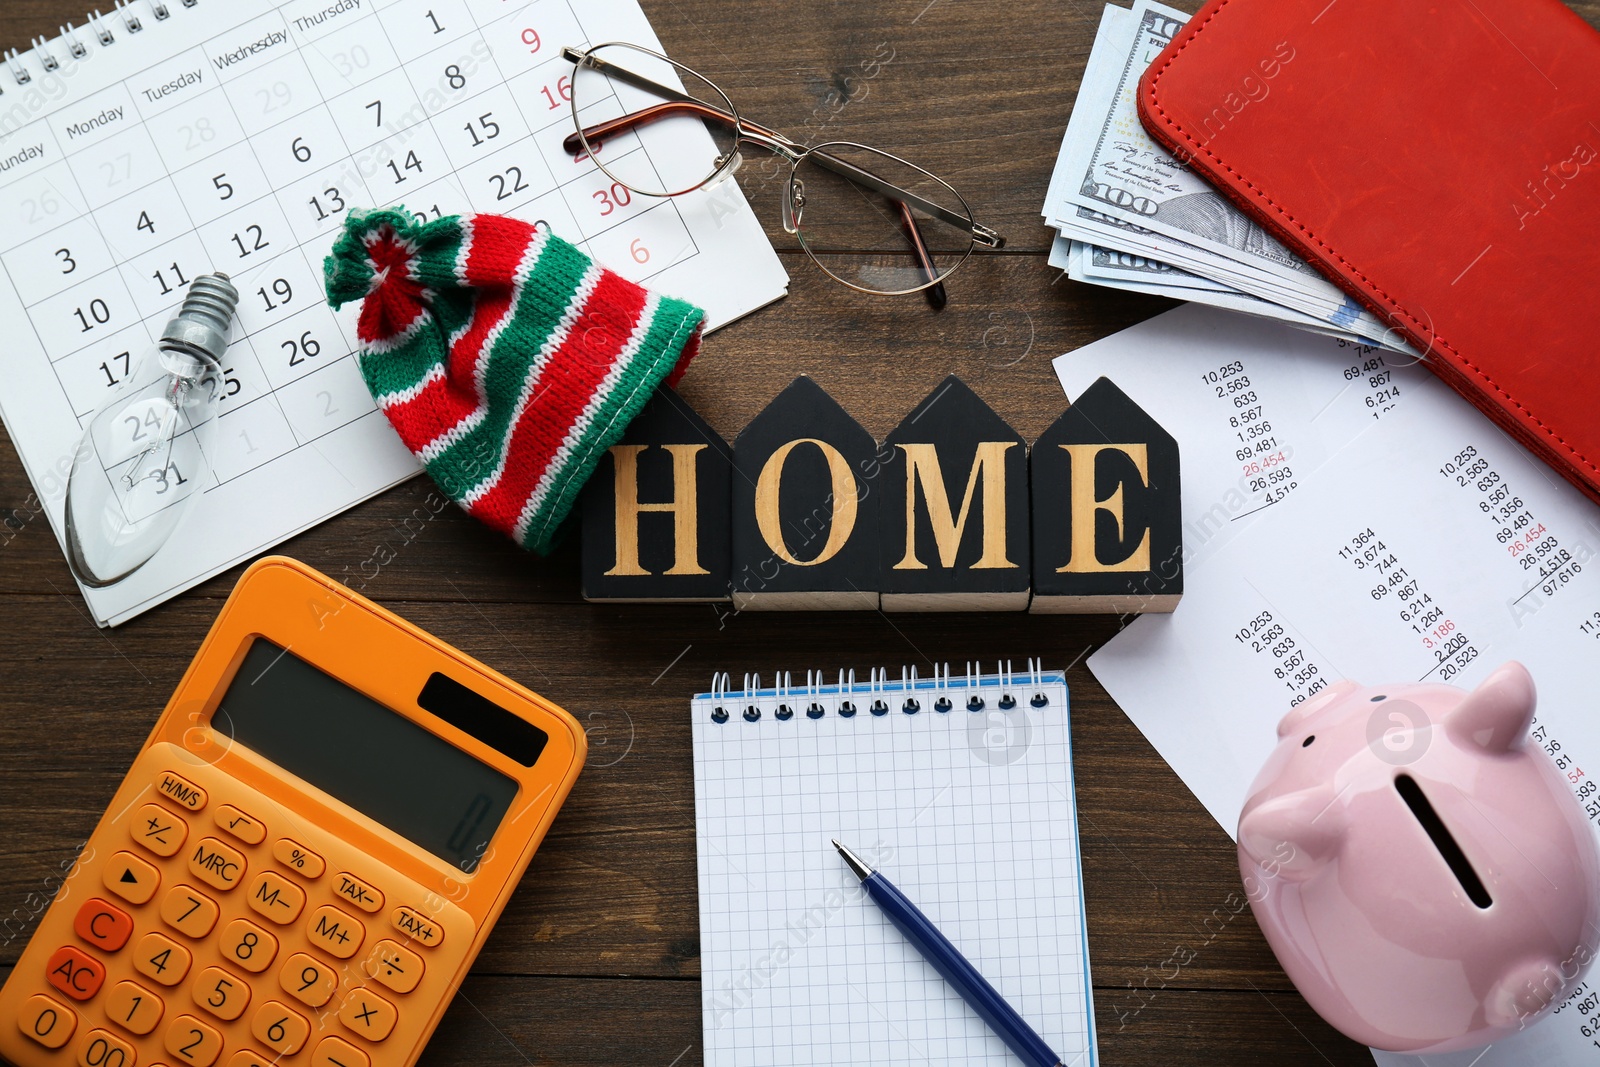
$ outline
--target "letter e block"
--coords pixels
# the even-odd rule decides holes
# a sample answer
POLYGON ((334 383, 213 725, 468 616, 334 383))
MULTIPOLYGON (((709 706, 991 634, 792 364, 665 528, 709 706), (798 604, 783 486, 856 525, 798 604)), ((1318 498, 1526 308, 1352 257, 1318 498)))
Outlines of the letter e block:
POLYGON ((1177 442, 1109 379, 1100 378, 1035 442, 1031 462, 1034 597, 1030 609, 1034 613, 1098 613, 1171 612, 1182 594, 1182 558, 1179 453, 1177 442))

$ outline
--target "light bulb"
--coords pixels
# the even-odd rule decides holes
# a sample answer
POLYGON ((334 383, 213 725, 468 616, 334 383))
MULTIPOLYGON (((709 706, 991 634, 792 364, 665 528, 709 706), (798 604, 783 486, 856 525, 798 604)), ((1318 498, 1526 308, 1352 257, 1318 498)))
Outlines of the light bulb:
POLYGON ((191 499, 211 482, 210 450, 221 394, 221 362, 239 295, 225 274, 196 277, 176 317, 168 323, 159 342, 144 352, 117 391, 93 415, 77 450, 68 483, 65 523, 68 560, 76 577, 90 588, 112 585, 138 570, 167 542, 191 499))

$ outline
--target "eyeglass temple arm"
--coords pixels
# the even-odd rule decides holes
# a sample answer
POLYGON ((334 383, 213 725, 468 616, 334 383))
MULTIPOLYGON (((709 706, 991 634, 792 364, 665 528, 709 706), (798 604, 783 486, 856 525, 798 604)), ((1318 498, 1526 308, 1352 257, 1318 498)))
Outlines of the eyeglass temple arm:
POLYGON ((946 306, 948 298, 944 283, 938 280, 939 273, 926 246, 920 230, 910 209, 904 201, 896 200, 902 226, 915 259, 927 285, 923 291, 930 306, 936 311, 941 310, 946 306))
MULTIPOLYGON (((584 64, 636 87, 665 97, 669 102, 652 106, 584 129, 581 135, 575 132, 563 140, 563 149, 574 157, 582 151, 584 141, 597 141, 660 119, 689 113, 733 127, 769 149, 792 158, 806 149, 779 134, 666 86, 568 47, 563 49, 563 57, 576 64, 584 64)), ((814 150, 806 156, 820 166, 867 188, 905 204, 919 208, 927 214, 959 229, 969 231, 977 242, 991 248, 1004 247, 1004 238, 992 230, 835 156, 814 150)))

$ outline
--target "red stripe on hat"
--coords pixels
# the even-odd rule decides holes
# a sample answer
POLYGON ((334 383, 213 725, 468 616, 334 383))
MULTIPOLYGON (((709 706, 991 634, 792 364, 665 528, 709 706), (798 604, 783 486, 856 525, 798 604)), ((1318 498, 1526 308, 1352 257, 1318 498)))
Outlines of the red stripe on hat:
POLYGON ((521 512, 578 417, 583 413, 631 337, 649 296, 642 289, 606 269, 562 345, 551 356, 531 398, 510 433, 500 481, 472 506, 471 512, 511 533, 521 512))
POLYGON ((473 235, 466 266, 465 285, 484 287, 510 287, 529 246, 538 236, 537 228, 523 221, 493 215, 474 215, 471 220, 473 235))

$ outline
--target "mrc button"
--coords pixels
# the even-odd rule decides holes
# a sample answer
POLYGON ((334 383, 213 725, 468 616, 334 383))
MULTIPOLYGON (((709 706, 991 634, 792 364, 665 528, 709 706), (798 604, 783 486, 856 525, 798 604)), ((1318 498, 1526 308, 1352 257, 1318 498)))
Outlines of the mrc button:
POLYGON ((188 866, 194 875, 219 890, 232 890, 243 878, 246 868, 245 857, 239 852, 215 838, 207 837, 199 841, 189 855, 188 866))
POLYGON ((158 792, 191 811, 198 811, 206 805, 208 799, 206 790, 171 772, 164 772, 156 776, 154 784, 158 792))

